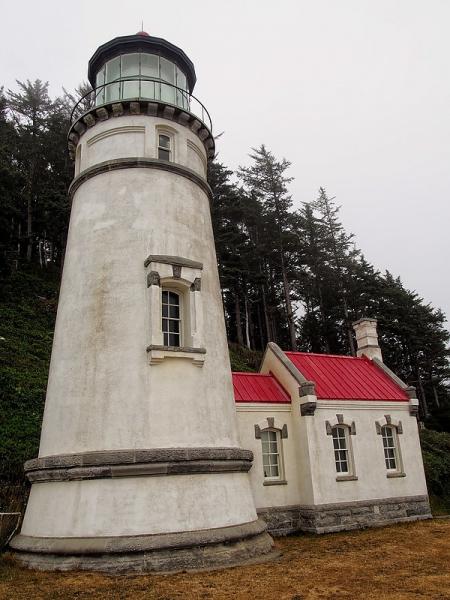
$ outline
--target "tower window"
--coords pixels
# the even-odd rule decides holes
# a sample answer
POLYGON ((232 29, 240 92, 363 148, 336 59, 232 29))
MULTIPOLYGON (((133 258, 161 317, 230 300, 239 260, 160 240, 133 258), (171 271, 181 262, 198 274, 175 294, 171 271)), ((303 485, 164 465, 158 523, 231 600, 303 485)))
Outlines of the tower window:
POLYGON ((171 159, 171 150, 172 152, 171 143, 171 138, 167 135, 163 134, 159 134, 158 139, 158 158, 163 160, 170 161, 171 159))
POLYGON ((162 324, 163 340, 164 346, 179 347, 181 346, 181 325, 180 302, 180 295, 175 292, 167 290, 162 290, 162 324))

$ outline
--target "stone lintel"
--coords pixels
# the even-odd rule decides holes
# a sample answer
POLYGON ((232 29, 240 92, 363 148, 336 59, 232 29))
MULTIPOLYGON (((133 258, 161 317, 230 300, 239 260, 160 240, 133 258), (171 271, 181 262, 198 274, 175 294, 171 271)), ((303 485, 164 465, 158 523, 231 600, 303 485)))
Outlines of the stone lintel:
POLYGON ((152 262, 171 265, 171 266, 184 267, 201 270, 203 269, 203 263, 186 258, 177 256, 163 255, 149 255, 146 259, 144 263, 145 267, 149 266, 152 262))

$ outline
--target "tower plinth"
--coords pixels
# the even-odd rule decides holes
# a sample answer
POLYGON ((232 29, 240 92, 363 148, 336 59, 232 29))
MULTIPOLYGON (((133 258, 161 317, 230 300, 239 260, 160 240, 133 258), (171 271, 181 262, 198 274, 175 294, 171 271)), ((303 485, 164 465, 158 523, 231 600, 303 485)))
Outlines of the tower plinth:
POLYGON ((69 191, 72 207, 38 458, 26 462, 25 469, 32 486, 21 532, 10 544, 24 564, 42 569, 165 570, 223 566, 269 554, 273 542, 257 517, 248 478, 253 455, 239 445, 227 344, 210 213, 211 192, 206 180, 207 161, 215 154, 212 127, 207 110, 192 94, 196 79, 194 67, 183 51, 162 39, 140 34, 115 39, 97 49, 89 64, 89 78, 94 91, 77 106, 69 134, 69 149, 75 159, 75 177, 69 191))

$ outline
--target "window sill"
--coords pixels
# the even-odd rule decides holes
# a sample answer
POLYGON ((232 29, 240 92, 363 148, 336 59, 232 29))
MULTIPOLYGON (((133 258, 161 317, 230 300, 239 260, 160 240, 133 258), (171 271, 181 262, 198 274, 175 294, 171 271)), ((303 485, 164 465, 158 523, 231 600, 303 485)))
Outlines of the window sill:
POLYGON ((354 475, 339 475, 337 476, 336 477, 336 481, 340 482, 343 481, 354 481, 358 480, 358 477, 354 475))
POLYGON ((386 474, 387 478, 391 478, 406 477, 406 473, 402 472, 391 472, 386 474))
POLYGON ((264 486, 282 485, 286 485, 289 483, 285 480, 265 480, 263 483, 264 486))
POLYGON ((152 365, 160 364, 165 358, 182 358, 190 360, 198 367, 202 367, 205 361, 206 349, 202 348, 182 347, 175 347, 159 345, 151 345, 147 347, 147 352, 149 360, 149 364, 152 365))

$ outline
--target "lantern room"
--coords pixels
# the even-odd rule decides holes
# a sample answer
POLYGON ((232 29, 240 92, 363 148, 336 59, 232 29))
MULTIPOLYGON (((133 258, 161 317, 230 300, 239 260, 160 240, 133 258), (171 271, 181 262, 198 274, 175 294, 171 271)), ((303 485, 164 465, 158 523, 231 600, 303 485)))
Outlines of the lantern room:
POLYGON ((186 110, 190 110, 190 97, 196 81, 194 65, 182 50, 163 39, 149 36, 146 32, 139 32, 135 35, 118 37, 99 47, 89 62, 88 78, 95 91, 95 106, 118 101, 136 99, 154 100, 171 104, 186 110))

